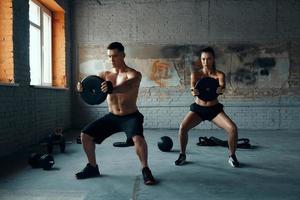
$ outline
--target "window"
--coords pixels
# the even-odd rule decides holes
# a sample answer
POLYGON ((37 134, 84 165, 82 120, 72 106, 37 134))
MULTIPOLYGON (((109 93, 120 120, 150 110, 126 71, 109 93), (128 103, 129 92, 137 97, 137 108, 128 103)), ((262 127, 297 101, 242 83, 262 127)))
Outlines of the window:
POLYGON ((29 0, 29 9, 30 31, 30 72, 31 80, 30 84, 35 85, 52 86, 52 16, 51 11, 38 2, 34 0, 29 0))

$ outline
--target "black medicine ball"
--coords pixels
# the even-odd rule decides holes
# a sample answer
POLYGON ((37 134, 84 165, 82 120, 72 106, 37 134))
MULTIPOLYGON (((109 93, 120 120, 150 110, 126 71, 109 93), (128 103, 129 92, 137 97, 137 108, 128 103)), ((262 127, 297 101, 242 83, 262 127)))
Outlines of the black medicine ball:
POLYGON ((164 136, 160 138, 157 144, 159 149, 164 152, 167 152, 171 150, 173 146, 173 143, 171 138, 167 136, 164 136))

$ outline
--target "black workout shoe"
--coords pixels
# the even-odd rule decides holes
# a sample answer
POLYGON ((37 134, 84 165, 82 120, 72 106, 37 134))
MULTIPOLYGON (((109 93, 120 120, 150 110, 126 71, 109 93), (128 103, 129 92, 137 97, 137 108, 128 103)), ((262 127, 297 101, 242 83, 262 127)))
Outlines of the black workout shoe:
POLYGON ((239 162, 234 154, 230 156, 229 157, 228 163, 233 167, 240 167, 240 166, 239 162))
POLYGON ((96 167, 91 166, 89 163, 88 163, 85 168, 81 171, 77 173, 76 174, 76 178, 79 179, 84 179, 94 177, 100 176, 100 171, 99 173, 98 165, 96 165, 96 167))
POLYGON ((148 167, 144 167, 142 170, 143 180, 144 178, 144 184, 147 185, 152 185, 156 184, 156 182, 153 176, 152 175, 151 171, 148 167))
POLYGON ((180 154, 178 159, 175 161, 175 165, 181 165, 185 164, 186 160, 186 155, 184 154, 180 154))

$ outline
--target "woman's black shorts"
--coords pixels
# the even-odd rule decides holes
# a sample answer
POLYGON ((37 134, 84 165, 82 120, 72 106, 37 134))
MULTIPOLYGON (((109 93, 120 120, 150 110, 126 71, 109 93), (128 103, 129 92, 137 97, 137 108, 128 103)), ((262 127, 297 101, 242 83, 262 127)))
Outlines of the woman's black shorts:
POLYGON ((192 103, 190 107, 190 111, 197 113, 203 121, 207 120, 211 121, 214 118, 220 113, 223 112, 223 105, 221 103, 215 104, 217 105, 207 107, 205 106, 201 106, 195 103, 192 103))

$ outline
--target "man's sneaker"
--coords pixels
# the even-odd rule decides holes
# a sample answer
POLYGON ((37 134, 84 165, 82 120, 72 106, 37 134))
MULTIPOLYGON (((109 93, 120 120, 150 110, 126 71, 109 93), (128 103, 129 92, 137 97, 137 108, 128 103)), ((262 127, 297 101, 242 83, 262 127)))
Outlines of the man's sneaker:
POLYGON ((229 157, 228 163, 233 167, 239 167, 240 166, 239 162, 234 154, 230 156, 229 157))
POLYGON ((99 173, 98 165, 97 165, 94 167, 92 166, 88 163, 85 168, 81 171, 77 173, 76 174, 76 178, 79 179, 84 179, 94 177, 100 176, 100 171, 99 173))
POLYGON ((180 154, 178 159, 175 161, 175 165, 181 165, 185 164, 186 160, 186 155, 184 154, 180 154))
POLYGON ((152 175, 151 171, 148 167, 144 167, 142 170, 143 180, 144 178, 144 184, 147 185, 152 185, 156 184, 156 182, 153 176, 152 175))

